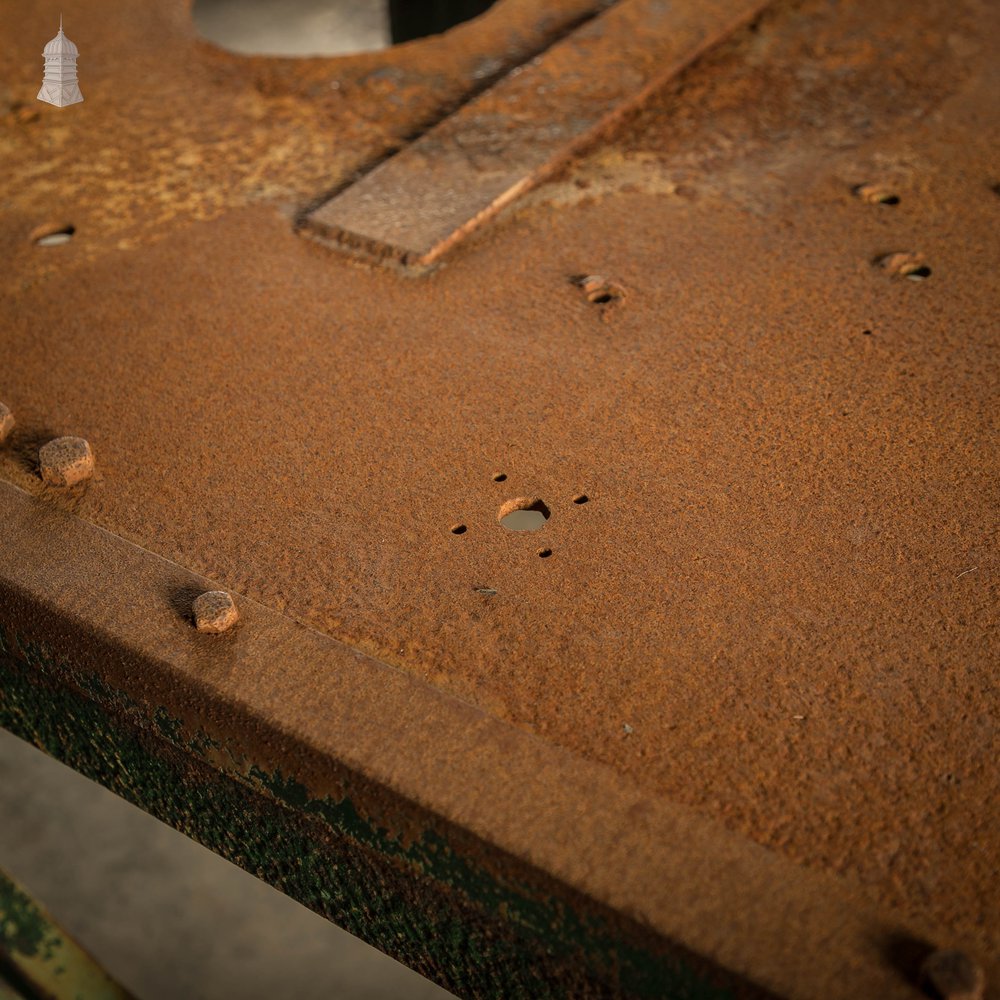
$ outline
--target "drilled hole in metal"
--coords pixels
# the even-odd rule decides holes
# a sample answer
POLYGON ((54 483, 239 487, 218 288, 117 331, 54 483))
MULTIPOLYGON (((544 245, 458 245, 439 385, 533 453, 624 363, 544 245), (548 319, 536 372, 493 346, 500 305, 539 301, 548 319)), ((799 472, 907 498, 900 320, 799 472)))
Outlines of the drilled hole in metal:
POLYGON ((35 245, 47 247, 60 245, 70 242, 75 232, 75 226, 68 224, 46 224, 35 229, 29 238, 35 245))
POLYGON ((513 531, 533 531, 542 528, 550 516, 550 509, 540 498, 521 497, 510 500, 501 507, 498 516, 499 523, 507 529, 513 531))
POLYGON ((931 276, 932 272, 928 266, 924 265, 918 266, 907 266, 902 268, 899 273, 910 280, 917 281, 923 280, 931 276))
POLYGON ((552 554, 552 550, 548 548, 542 548, 537 551, 537 555, 541 558, 549 558, 552 554))
POLYGON ((451 534, 459 535, 464 534, 467 530, 467 526, 462 523, 456 523, 450 529, 451 534))
POLYGON ((577 494, 573 499, 573 503, 579 505, 586 504, 590 499, 588 495, 584 494, 577 494))
POLYGON ((501 483, 507 480, 507 477, 506 473, 498 472, 492 475, 492 479, 494 482, 501 483))

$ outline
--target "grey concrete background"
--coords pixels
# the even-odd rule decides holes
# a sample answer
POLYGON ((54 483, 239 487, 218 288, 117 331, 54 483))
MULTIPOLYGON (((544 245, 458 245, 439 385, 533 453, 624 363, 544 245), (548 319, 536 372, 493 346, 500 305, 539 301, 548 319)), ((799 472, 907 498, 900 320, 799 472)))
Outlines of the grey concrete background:
POLYGON ((0 865, 30 890, 100 963, 141 1000, 448 1000, 450 994, 111 793, 0 728, 0 865))
POLYGON ((312 55, 337 55, 382 49, 390 44, 388 0, 195 0, 192 12, 197 29, 203 37, 228 50, 248 54, 299 56, 312 55))

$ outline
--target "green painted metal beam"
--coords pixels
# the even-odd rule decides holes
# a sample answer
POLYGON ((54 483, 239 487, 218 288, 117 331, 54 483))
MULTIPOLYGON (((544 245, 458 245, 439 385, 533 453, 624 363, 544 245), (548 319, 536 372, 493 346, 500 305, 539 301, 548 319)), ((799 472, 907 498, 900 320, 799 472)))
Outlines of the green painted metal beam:
POLYGON ((0 868, 0 954, 13 974, 5 977, 0 970, 0 1000, 36 995, 57 1000, 129 1000, 130 996, 54 919, 50 913, 7 873, 0 868))

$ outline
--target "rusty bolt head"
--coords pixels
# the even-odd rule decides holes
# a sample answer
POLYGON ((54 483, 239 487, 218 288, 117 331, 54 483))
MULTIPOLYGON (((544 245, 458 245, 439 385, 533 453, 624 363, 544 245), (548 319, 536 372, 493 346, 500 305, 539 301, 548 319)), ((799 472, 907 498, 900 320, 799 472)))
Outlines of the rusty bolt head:
POLYGON ((626 293, 621 285, 601 275, 592 274, 580 276, 574 279, 574 283, 583 290, 589 302, 599 304, 605 304, 623 298, 626 293))
POLYGON ((192 607, 196 628, 201 632, 216 634, 224 632, 231 628, 239 620, 239 613, 232 597, 225 591, 210 591, 202 594, 195 599, 192 607))
POLYGON ((931 954, 924 962, 921 970, 923 980, 932 996, 939 1000, 982 1000, 985 989, 985 975, 982 968, 965 953, 955 950, 940 950, 931 954))
POLYGON ((607 283, 607 279, 600 275, 584 275, 579 280, 579 285, 585 292, 591 292, 604 287, 607 283))
POLYGON ((8 407, 0 401, 0 443, 2 443, 9 437, 13 430, 15 425, 14 417, 8 407))
POLYGON ((90 478, 94 471, 94 457, 89 444, 86 440, 76 437, 59 437, 45 444, 39 451, 39 460, 41 476, 45 483, 59 487, 73 486, 90 478))
POLYGON ((889 186, 876 183, 864 183, 853 188, 854 194, 863 201, 870 204, 894 205, 899 203, 899 198, 889 186))

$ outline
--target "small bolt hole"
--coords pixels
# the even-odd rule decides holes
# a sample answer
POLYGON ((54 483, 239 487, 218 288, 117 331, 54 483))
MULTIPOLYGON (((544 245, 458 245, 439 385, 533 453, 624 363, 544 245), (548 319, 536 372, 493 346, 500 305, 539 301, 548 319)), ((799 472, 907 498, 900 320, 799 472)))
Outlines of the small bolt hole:
POLYGON ((458 523, 453 525, 450 529, 451 533, 457 535, 461 535, 467 532, 467 525, 460 523, 458 523))
POLYGON ((35 245, 45 247, 61 245, 69 242, 75 233, 75 226, 69 224, 61 225, 46 224, 35 229, 32 233, 30 239, 35 245))
POLYGON ((866 329, 862 331, 862 334, 866 336, 872 336, 873 332, 871 329, 866 329))
POLYGON ((537 555, 541 558, 549 558, 552 554, 552 550, 548 548, 542 548, 537 551, 537 555))
POLYGON ((587 503, 590 499, 588 495, 584 494, 579 494, 573 498, 573 503, 578 505, 582 505, 587 503))
POLYGON ((501 472, 496 472, 492 477, 492 481, 499 483, 506 481, 507 475, 501 472))
POLYGON ((930 268, 924 265, 913 267, 904 267, 900 272, 901 275, 913 281, 921 281, 931 276, 932 272, 930 268))

